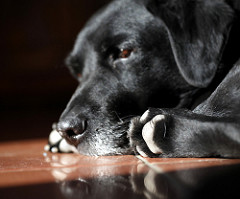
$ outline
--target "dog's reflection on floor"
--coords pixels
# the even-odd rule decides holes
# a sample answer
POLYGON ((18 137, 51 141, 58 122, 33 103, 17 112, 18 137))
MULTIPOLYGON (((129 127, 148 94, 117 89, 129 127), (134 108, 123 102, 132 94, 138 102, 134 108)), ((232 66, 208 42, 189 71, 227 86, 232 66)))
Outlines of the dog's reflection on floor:
POLYGON ((147 199, 154 199, 156 198, 161 199, 166 198, 175 199, 179 199, 216 198, 239 198, 240 194, 239 192, 240 174, 240 165, 234 165, 230 166, 212 167, 208 168, 194 169, 178 171, 167 173, 158 173, 152 170, 149 171, 142 179, 136 175, 132 175, 132 184, 134 184, 134 191, 139 193, 143 193, 147 199))
MULTIPOLYGON (((119 168, 115 166, 106 166, 89 167, 76 167, 64 168, 64 167, 53 169, 52 173, 58 184, 63 197, 70 199, 91 198, 131 198, 162 199, 179 199, 214 198, 239 198, 240 196, 239 188, 240 180, 240 165, 223 166, 195 169, 175 171, 174 172, 160 173, 151 168, 147 171, 139 170, 136 165, 132 166, 131 173, 123 175, 114 175, 119 168)), ((62 156, 61 163, 65 163, 67 156, 62 156)), ((53 159, 60 158, 53 156, 53 159)))

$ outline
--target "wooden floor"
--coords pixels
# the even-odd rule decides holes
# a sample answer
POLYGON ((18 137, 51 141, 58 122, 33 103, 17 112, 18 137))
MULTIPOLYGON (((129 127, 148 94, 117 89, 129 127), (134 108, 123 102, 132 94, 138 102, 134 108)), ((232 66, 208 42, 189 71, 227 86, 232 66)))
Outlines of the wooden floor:
POLYGON ((78 198, 114 198, 145 198, 149 199, 158 198, 232 198, 240 198, 239 185, 240 187, 240 160, 238 159, 186 159, 157 159, 143 158, 139 156, 118 156, 96 157, 90 157, 73 154, 60 154, 46 153, 43 149, 47 139, 40 139, 36 140, 6 142, 0 143, 0 199, 29 198, 39 198, 44 199, 51 198, 56 198, 60 199, 65 198, 73 199, 78 198))

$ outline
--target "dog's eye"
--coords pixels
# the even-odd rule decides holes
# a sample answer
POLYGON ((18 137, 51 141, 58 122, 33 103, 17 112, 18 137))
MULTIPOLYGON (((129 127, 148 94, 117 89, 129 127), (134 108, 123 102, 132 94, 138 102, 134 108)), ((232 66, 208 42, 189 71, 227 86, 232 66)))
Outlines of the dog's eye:
POLYGON ((77 73, 77 76, 80 80, 82 76, 82 74, 81 73, 77 73))
POLYGON ((116 60, 121 59, 125 59, 129 57, 133 51, 134 50, 130 48, 122 49, 114 48, 109 51, 111 52, 109 58, 110 62, 114 62, 116 60))
POLYGON ((131 49, 122 49, 121 48, 120 53, 118 57, 119 58, 128 58, 131 54, 133 50, 131 49))

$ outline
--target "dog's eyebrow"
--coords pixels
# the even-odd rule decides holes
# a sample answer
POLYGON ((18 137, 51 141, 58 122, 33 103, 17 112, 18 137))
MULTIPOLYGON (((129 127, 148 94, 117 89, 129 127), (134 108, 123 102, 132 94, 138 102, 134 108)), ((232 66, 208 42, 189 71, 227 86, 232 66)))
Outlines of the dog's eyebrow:
POLYGON ((119 45, 124 41, 127 40, 128 37, 127 34, 121 33, 122 34, 115 35, 111 35, 104 38, 104 41, 102 41, 101 45, 100 45, 103 51, 109 48, 110 47, 116 46, 115 47, 119 45))

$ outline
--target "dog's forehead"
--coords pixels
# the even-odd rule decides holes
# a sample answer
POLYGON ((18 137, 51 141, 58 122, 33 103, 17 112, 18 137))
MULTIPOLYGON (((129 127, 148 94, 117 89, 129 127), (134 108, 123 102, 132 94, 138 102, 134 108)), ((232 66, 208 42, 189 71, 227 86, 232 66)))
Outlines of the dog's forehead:
POLYGON ((151 14, 147 10, 143 4, 139 1, 131 0, 118 0, 114 1, 106 7, 93 16, 85 26, 78 36, 73 52, 79 51, 79 48, 85 47, 92 43, 97 44, 101 41, 105 41, 110 39, 119 38, 120 35, 131 36, 136 36, 141 32, 140 30, 144 28, 153 18, 151 14))
POLYGON ((87 24, 87 27, 91 27, 94 31, 96 31, 103 26, 106 28, 112 29, 118 31, 119 29, 121 30, 125 29, 127 31, 130 27, 130 29, 140 25, 140 24, 144 24, 150 15, 147 10, 143 4, 140 0, 116 0, 118 1, 114 1, 110 4, 101 10, 92 17, 87 24))

